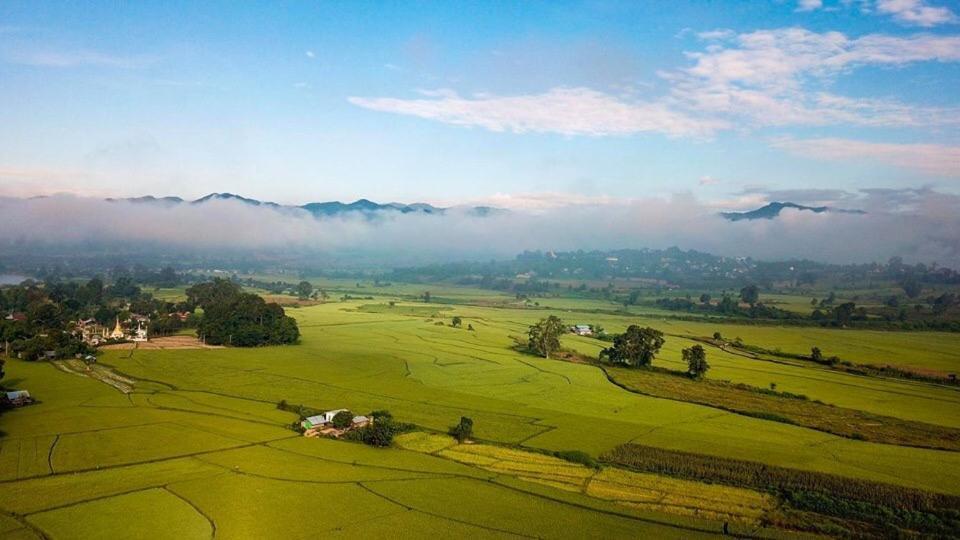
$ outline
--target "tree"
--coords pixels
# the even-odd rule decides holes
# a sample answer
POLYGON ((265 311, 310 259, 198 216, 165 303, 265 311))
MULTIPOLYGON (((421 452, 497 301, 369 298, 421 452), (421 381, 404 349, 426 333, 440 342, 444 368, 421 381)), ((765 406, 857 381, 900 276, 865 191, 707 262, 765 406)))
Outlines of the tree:
POLYGON ((751 306, 754 306, 759 300, 759 293, 758 289, 756 285, 751 284, 741 289, 740 294, 740 299, 751 306))
POLYGON ((720 332, 714 332, 713 335, 713 339, 716 340, 722 340, 722 336, 720 332))
POLYGON ((198 306, 203 308, 203 316, 196 328, 199 336, 203 336, 208 344, 228 344, 242 347, 296 343, 299 339, 299 330, 294 319, 286 315, 282 307, 275 303, 267 303, 258 295, 242 292, 239 286, 227 280, 217 279, 212 282, 202 283, 187 289, 187 306, 191 309, 198 306))
POLYGON ((352 412, 348 410, 342 410, 335 414, 331 421, 331 423, 335 428, 340 429, 345 429, 351 426, 354 416, 352 412))
POLYGON ((458 328, 462 326, 462 321, 461 317, 457 316, 453 316, 451 323, 451 326, 458 328))
POLYGON ((555 316, 551 315, 529 328, 528 335, 528 349, 537 354, 547 358, 560 347, 559 338, 565 329, 562 320, 555 316))
POLYGON ((615 337, 613 345, 601 351, 601 357, 605 357, 614 363, 624 364, 632 367, 649 366, 664 343, 663 333, 650 327, 642 328, 632 325, 627 328, 626 332, 615 337))
POLYGON ((298 283, 296 290, 299 299, 304 300, 309 298, 313 291, 313 286, 309 282, 304 280, 298 283))
POLYGON ((810 356, 811 360, 818 362, 823 362, 823 355, 821 350, 817 347, 813 347, 811 350, 811 354, 810 356))
POLYGON ((711 295, 706 293, 702 294, 699 299, 702 304, 709 304, 711 300, 711 295))
POLYGON ((176 272, 172 267, 168 266, 161 269, 156 280, 156 284, 162 287, 175 287, 179 282, 179 277, 176 272))
POLYGON ((430 303, 431 299, 431 293, 428 291, 427 291, 423 293, 423 299, 424 303, 430 303))
POLYGON ((700 379, 707 372, 710 367, 706 359, 706 352, 700 344, 682 350, 682 357, 688 366, 688 373, 691 377, 700 379))
POLYGON ((473 422, 471 418, 467 417, 461 417, 460 422, 455 426, 451 427, 449 433, 458 440, 458 442, 462 443, 473 436, 473 422))
POLYGON ((473 331, 475 330, 472 324, 468 324, 467 330, 469 331, 473 331))
POLYGON ((917 279, 913 278, 907 278, 900 284, 908 298, 913 299, 919 297, 922 291, 922 285, 917 279))

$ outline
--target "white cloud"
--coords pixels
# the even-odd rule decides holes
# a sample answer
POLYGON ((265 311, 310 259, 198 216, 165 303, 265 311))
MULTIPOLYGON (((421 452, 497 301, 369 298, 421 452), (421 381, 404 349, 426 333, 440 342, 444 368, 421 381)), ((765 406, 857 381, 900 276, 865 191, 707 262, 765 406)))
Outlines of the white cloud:
POLYGON ((314 51, 310 50, 306 50, 308 51, 305 51, 305 55, 309 58, 313 59, 316 56, 314 51))
POLYGON ((817 159, 877 163, 933 175, 956 178, 960 178, 960 146, 954 146, 934 144, 913 144, 879 143, 837 138, 799 139, 783 138, 772 141, 774 146, 799 156, 817 159))
POLYGON ((957 17, 949 8, 930 6, 923 0, 876 0, 876 12, 883 14, 890 15, 897 21, 910 25, 929 27, 957 21, 957 17))
POLYGON ((42 67, 54 67, 63 68, 89 66, 107 67, 129 69, 142 67, 155 61, 155 57, 145 56, 122 56, 87 50, 62 51, 42 50, 15 50, 4 53, 5 60, 11 63, 42 67))
POLYGON ((909 106, 889 99, 849 98, 809 89, 827 84, 833 77, 859 66, 899 66, 923 61, 960 62, 960 36, 921 35, 902 37, 874 34, 852 39, 839 32, 816 33, 802 28, 786 28, 741 34, 723 44, 713 44, 704 51, 687 53, 693 63, 690 67, 661 74, 672 86, 671 97, 677 107, 719 115, 744 118, 759 126, 855 124, 873 126, 912 126, 960 123, 960 110, 909 106))
POLYGON ((582 87, 555 87, 541 93, 506 96, 482 94, 463 96, 452 90, 425 91, 419 100, 388 97, 349 97, 350 103, 373 110, 409 115, 447 123, 504 132, 602 136, 652 132, 675 136, 708 137, 721 130, 774 126, 801 126, 854 125, 878 127, 960 126, 960 108, 914 106, 887 98, 841 96, 825 91, 834 78, 862 66, 898 67, 917 62, 960 62, 960 36, 917 35, 902 37, 874 33, 853 39, 839 32, 816 33, 802 28, 787 28, 738 34, 724 28, 701 33, 697 37, 709 42, 703 50, 685 53, 691 62, 688 67, 658 73, 671 87, 666 94, 643 99, 582 87))
POLYGON ((708 186, 721 184, 720 180, 714 177, 707 175, 700 177, 699 181, 699 185, 704 186, 708 186))
POLYGON ((801 12, 815 11, 823 7, 823 4, 822 0, 798 0, 797 5, 796 11, 801 12))
POLYGON ((537 133, 552 133, 593 136, 624 135, 646 132, 664 133, 670 136, 708 136, 716 130, 728 127, 725 122, 708 119, 698 119, 672 109, 663 103, 634 101, 587 88, 556 87, 544 93, 513 96, 476 95, 465 98, 450 90, 434 91, 423 99, 376 98, 349 97, 351 103, 368 109, 415 116, 451 124, 484 128, 494 132, 537 133))
POLYGON ((698 38, 705 40, 715 40, 728 39, 733 37, 737 34, 733 30, 729 29, 716 29, 709 31, 701 32, 696 34, 698 38))

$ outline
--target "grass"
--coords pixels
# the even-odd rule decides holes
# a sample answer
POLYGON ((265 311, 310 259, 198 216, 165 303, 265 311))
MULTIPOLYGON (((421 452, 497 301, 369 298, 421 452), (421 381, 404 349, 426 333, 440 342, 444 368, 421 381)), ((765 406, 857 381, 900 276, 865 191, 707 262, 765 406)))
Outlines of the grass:
POLYGON ((664 370, 605 367, 605 371, 612 380, 627 389, 643 394, 701 404, 753 417, 798 425, 850 438, 882 443, 959 451, 960 447, 960 429, 900 419, 793 397, 783 397, 753 388, 707 379, 697 381, 677 373, 664 370))
MULTIPOLYGON (((614 332, 632 323, 650 324, 671 334, 710 335, 715 329, 765 347, 764 339, 804 343, 807 328, 707 326, 647 316, 475 305, 411 303, 409 297, 429 289, 436 299, 497 304, 511 299, 498 293, 445 286, 396 286, 377 288, 365 285, 356 294, 377 296, 374 305, 398 298, 408 311, 363 308, 370 300, 341 301, 289 310, 300 322, 302 345, 253 349, 107 351, 99 362, 136 381, 128 396, 101 382, 59 371, 49 364, 8 360, 6 384, 30 390, 42 403, 0 416, 0 510, 23 518, 49 536, 60 536, 64 522, 76 517, 57 508, 94 508, 79 520, 124 511, 139 503, 126 494, 145 493, 158 498, 158 514, 191 522, 177 500, 211 519, 222 537, 347 535, 361 537, 398 531, 457 536, 621 536, 690 537, 720 530, 723 513, 754 519, 757 501, 744 494, 704 497, 715 502, 695 501, 700 485, 670 491, 660 506, 645 503, 644 495, 657 489, 643 476, 620 481, 638 494, 628 496, 594 469, 549 456, 549 452, 580 450, 596 457, 629 441, 669 451, 684 451, 960 495, 959 453, 850 440, 799 426, 739 415, 693 403, 635 394, 614 386, 596 367, 533 358, 513 351, 511 335, 523 335, 529 324, 552 312, 571 323, 599 324, 614 332), (280 399, 315 409, 347 408, 359 412, 388 408, 397 419, 443 433, 463 415, 474 419, 478 447, 492 447, 489 453, 445 445, 430 436, 397 440, 412 449, 375 449, 356 444, 302 438, 286 427, 298 417, 275 407, 280 399), (464 329, 427 322, 441 308, 444 321, 460 315, 464 329), (320 506, 329 519, 309 520, 320 506), (584 478, 600 479, 592 494, 584 478)), ((853 409, 959 428, 957 392, 913 382, 856 377, 807 365, 744 358, 709 350, 710 377, 787 390, 853 409)), ((906 333, 878 339, 876 346, 931 366, 960 350, 957 341, 938 342, 939 334, 906 333)), ((690 340, 671 336, 656 363, 675 368, 690 340)), ((870 332, 822 330, 819 342, 869 341, 870 332)), ((563 344, 593 355, 605 343, 569 335, 563 344)), ((17 519, 0 521, 0 527, 29 531, 17 519)), ((826 354, 845 355, 820 344, 826 354)), ((345 291, 356 284, 335 283, 345 291)), ((758 534, 781 534, 762 528, 758 534)))
POLYGON ((65 539, 80 539, 106 536, 105 524, 109 524, 109 536, 132 538, 177 539, 207 539, 213 536, 215 525, 190 504, 171 491, 161 488, 151 488, 146 490, 114 496, 29 515, 28 521, 52 536, 65 539))

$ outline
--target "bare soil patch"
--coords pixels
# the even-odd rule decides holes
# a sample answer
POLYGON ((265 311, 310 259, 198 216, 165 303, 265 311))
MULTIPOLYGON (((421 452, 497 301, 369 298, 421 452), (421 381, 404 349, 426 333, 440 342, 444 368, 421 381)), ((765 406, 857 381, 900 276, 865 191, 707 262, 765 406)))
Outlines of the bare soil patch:
POLYGON ((146 342, 126 343, 101 346, 101 350, 175 350, 198 349, 220 349, 224 346, 211 345, 202 343, 199 339, 193 336, 183 335, 168 336, 153 338, 146 342))

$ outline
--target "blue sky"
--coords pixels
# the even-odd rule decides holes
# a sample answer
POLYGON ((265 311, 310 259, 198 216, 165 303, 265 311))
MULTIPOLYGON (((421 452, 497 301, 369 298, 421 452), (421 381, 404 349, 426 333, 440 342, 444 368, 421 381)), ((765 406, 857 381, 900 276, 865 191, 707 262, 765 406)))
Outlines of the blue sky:
POLYGON ((719 205, 743 206, 788 193, 802 202, 852 203, 859 189, 928 187, 956 194, 960 170, 960 5, 943 0, 755 1, 719 2, 298 2, 279 5, 253 2, 116 3, 0 2, 0 195, 20 196, 64 192, 95 196, 179 195, 190 198, 222 190, 285 203, 365 197, 380 201, 483 202, 517 206, 686 194, 719 205))

